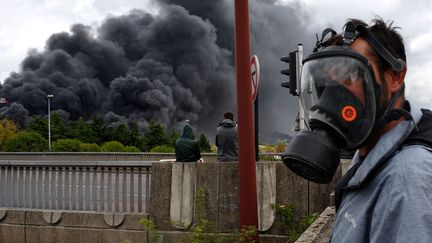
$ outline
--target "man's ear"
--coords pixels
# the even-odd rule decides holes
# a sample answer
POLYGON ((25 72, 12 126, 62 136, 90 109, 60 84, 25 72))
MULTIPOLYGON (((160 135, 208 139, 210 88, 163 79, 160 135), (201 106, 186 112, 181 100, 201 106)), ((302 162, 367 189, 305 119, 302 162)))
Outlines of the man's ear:
POLYGON ((391 69, 392 68, 388 69, 385 73, 385 77, 387 82, 387 89, 390 95, 391 95, 397 92, 402 86, 404 82, 405 76, 407 71, 407 67, 405 63, 403 70, 399 72, 397 72, 391 69))

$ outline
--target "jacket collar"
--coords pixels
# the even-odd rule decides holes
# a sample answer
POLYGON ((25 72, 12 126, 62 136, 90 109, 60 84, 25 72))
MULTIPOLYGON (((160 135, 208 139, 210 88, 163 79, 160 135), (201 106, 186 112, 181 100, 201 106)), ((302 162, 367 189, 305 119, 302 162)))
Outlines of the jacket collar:
MULTIPOLYGON (((392 156, 394 152, 412 132, 415 126, 414 124, 418 124, 422 116, 422 113, 419 107, 412 103, 408 103, 410 104, 410 112, 414 121, 408 120, 403 121, 386 133, 379 139, 377 143, 372 149, 366 156, 361 164, 355 174, 348 183, 347 187, 349 188, 360 187, 369 175, 384 163, 392 156)), ((360 162, 359 151, 357 151, 352 160, 353 164, 360 162)))
POLYGON ((236 126, 236 122, 232 121, 234 120, 229 119, 225 119, 221 121, 218 126, 230 127, 234 127, 236 126))

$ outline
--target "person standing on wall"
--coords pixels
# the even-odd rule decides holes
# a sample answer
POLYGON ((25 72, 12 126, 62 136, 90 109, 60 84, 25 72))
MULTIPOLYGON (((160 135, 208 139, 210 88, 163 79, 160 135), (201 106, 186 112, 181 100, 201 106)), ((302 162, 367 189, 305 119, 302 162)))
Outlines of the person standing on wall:
POLYGON ((238 139, 237 124, 234 120, 234 115, 230 112, 226 112, 224 115, 224 119, 220 122, 217 128, 216 136, 217 156, 219 161, 238 161, 238 139))

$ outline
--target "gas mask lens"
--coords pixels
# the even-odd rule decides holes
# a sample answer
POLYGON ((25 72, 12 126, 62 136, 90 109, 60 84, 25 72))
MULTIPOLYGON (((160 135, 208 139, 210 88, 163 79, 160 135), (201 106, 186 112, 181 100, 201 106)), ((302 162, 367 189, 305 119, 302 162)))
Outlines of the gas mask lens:
POLYGON ((373 79, 371 74, 371 70, 368 65, 353 57, 335 56, 316 59, 305 62, 303 69, 301 80, 301 99, 303 103, 306 121, 312 131, 318 127, 329 129, 333 136, 332 140, 338 143, 340 148, 353 149, 360 145, 368 136, 373 126, 376 108, 375 103, 373 79))
POLYGON ((356 148, 370 135, 375 119, 375 109, 374 82, 372 69, 364 60, 353 55, 338 55, 328 56, 322 55, 318 57, 305 59, 301 79, 301 101, 304 109, 305 119, 308 129, 300 132, 291 140, 283 157, 284 163, 293 171, 305 178, 318 183, 329 183, 333 176, 340 162, 340 149, 344 148, 351 149, 356 148))

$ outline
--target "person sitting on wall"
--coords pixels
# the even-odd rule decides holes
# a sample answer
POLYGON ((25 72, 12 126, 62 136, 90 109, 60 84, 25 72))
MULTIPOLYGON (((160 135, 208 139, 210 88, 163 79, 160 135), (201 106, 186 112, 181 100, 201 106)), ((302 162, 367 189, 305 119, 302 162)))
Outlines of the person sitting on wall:
POLYGON ((183 132, 180 138, 176 140, 175 147, 176 161, 179 162, 194 162, 199 161, 201 157, 200 148, 197 142, 194 140, 195 138, 192 128, 188 122, 187 120, 187 122, 183 129, 183 132))
POLYGON ((217 156, 219 161, 238 161, 238 141, 237 128, 237 124, 234 120, 234 115, 230 112, 226 112, 224 115, 224 119, 219 124, 217 128, 216 136, 217 156))

